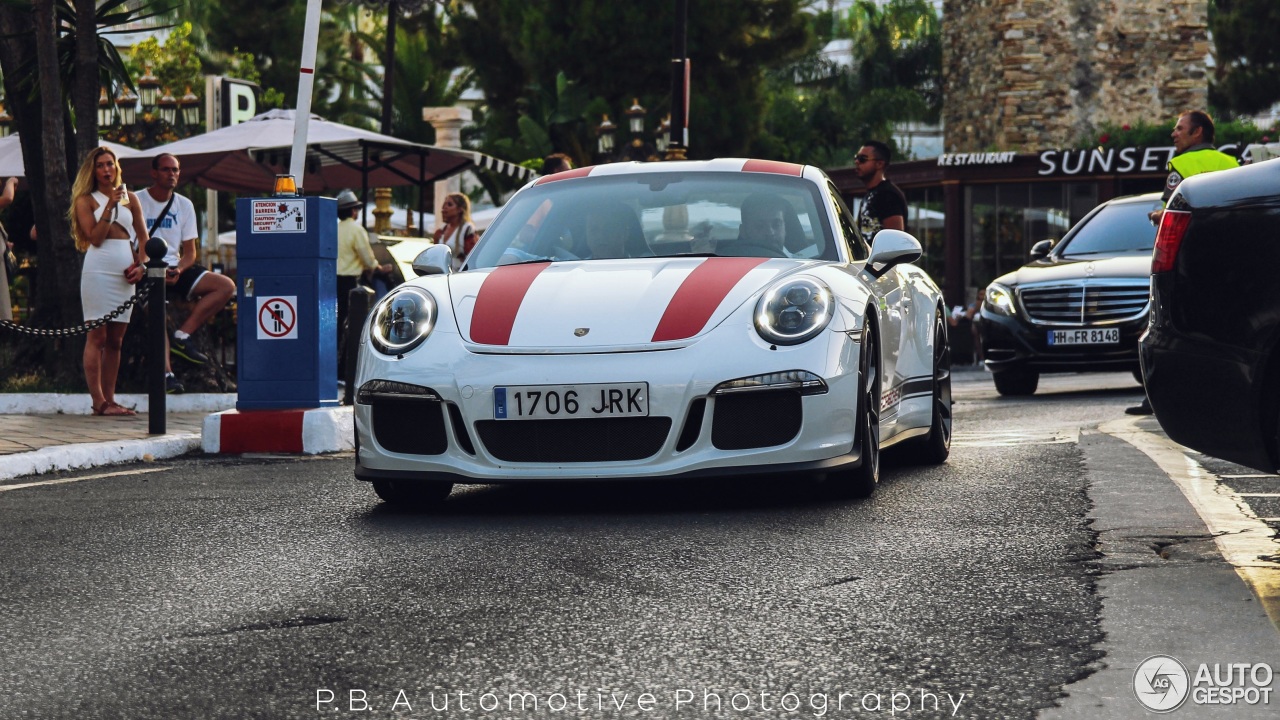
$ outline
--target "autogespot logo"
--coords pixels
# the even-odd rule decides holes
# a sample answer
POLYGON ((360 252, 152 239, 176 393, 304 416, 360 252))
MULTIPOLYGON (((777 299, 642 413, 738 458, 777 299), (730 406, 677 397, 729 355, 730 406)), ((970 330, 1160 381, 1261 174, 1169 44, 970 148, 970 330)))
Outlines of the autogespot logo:
POLYGON ((1167 655, 1155 655, 1144 660, 1135 671, 1133 679, 1133 690, 1138 701, 1149 710, 1158 713, 1172 712, 1180 707, 1186 700, 1189 694, 1189 674, 1185 666, 1177 659, 1167 655))

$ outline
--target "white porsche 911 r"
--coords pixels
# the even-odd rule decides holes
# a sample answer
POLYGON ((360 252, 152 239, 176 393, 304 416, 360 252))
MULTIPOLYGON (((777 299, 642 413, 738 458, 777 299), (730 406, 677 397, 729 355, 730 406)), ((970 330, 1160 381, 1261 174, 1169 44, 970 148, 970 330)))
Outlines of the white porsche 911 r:
POLYGON ((819 168, 772 161, 723 159, 708 161, 593 166, 539 178, 513 196, 458 272, 451 272, 450 248, 430 246, 413 264, 420 276, 395 289, 373 309, 362 333, 356 383, 356 477, 371 482, 382 500, 422 505, 444 500, 454 484, 575 479, 687 478, 764 472, 815 475, 837 494, 867 497, 878 483, 880 449, 908 441, 912 459, 935 464, 946 460, 951 438, 950 355, 943 301, 935 282, 911 263, 922 251, 916 239, 903 232, 883 229, 868 248, 833 184, 819 168))

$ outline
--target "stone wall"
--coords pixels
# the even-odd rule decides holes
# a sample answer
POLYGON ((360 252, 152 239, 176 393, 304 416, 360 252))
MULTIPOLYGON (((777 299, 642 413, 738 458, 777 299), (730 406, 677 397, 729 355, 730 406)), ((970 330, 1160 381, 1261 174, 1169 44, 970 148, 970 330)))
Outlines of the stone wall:
POLYGON ((990 149, 1028 151, 1073 145, 1106 121, 1117 124, 1167 121, 1185 109, 1206 107, 1208 76, 1204 62, 1210 51, 1207 23, 1208 0, 943 0, 944 143, 948 152, 976 152, 990 149))

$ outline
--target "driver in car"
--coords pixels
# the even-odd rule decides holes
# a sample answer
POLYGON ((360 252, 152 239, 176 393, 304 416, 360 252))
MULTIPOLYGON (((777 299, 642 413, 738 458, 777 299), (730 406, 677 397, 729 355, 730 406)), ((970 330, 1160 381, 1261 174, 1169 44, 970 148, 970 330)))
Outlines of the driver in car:
POLYGON ((718 245, 717 252, 722 255, 749 257, 785 257, 784 245, 786 237, 786 215, 790 210, 789 203, 773 194, 756 193, 745 198, 740 208, 741 220, 738 239, 733 242, 725 242, 718 245))
POLYGON ((585 240, 592 259, 604 259, 625 258, 629 256, 626 246, 628 236, 632 231, 632 226, 635 222, 635 217, 631 210, 621 205, 605 205, 591 210, 585 220, 585 240))

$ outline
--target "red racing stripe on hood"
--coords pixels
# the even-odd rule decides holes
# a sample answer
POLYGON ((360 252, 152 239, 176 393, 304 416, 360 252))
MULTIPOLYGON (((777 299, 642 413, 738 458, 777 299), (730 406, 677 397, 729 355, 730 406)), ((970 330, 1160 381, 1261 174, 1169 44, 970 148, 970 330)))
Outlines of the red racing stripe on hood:
POLYGON ((732 288, 751 270, 765 262, 768 258, 708 258, 691 272, 684 280, 671 299, 652 337, 653 342, 680 340, 695 336, 700 332, 732 288))
POLYGON ((470 337, 473 342, 492 345, 508 345, 516 316, 528 290, 538 275, 548 267, 550 262, 496 268, 484 279, 478 292, 471 320, 470 337))

